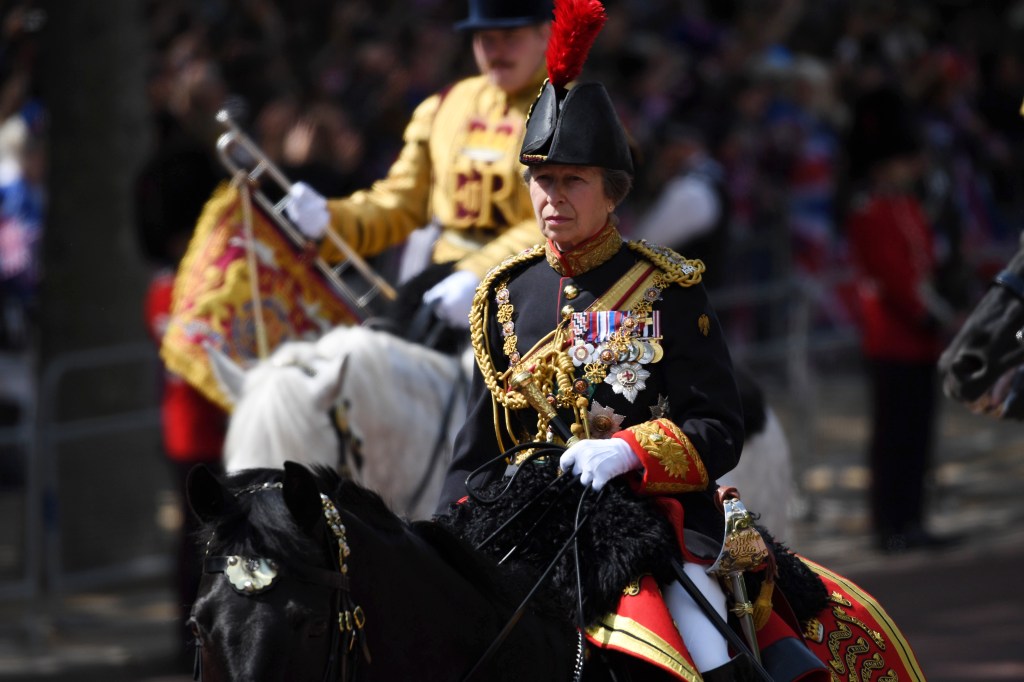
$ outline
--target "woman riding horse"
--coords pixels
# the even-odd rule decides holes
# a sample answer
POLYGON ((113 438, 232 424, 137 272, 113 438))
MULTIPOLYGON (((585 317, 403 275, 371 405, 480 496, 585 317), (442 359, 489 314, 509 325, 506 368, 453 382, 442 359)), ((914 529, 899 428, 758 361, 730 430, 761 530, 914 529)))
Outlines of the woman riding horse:
MULTIPOLYGON (((558 5, 548 62, 549 78, 531 110, 521 154, 534 211, 545 243, 511 258, 491 271, 478 288, 470 316, 472 341, 479 369, 472 383, 467 421, 457 440, 438 511, 442 517, 450 515, 457 529, 469 477, 514 444, 548 440, 551 432, 568 446, 557 465, 597 492, 613 479, 626 482, 638 496, 652 496, 674 527, 685 573, 724 620, 727 598, 718 582, 705 571, 721 551, 724 518, 713 493, 716 479, 737 465, 744 436, 741 406, 725 337, 701 281, 704 265, 663 247, 621 239, 614 211, 630 190, 634 168, 627 137, 604 86, 595 82, 566 87, 578 74, 559 57, 560 18, 558 5)), ((752 679, 752 662, 744 656, 731 657, 726 641, 680 584, 637 575, 613 616, 588 625, 588 639, 597 646, 633 653, 682 680, 752 679)), ((509 466, 555 466, 540 459, 526 464, 513 458, 509 466)), ((821 664, 809 656, 805 674, 821 664)), ((498 480, 506 471, 504 464, 488 478, 498 480)))

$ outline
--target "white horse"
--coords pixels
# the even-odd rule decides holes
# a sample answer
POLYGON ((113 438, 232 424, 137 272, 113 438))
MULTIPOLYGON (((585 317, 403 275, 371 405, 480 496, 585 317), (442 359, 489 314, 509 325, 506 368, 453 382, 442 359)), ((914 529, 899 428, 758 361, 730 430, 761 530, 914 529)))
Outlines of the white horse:
MULTIPOLYGON (((471 352, 457 358, 379 331, 358 327, 338 327, 316 342, 286 342, 267 360, 245 371, 217 352, 210 354, 217 376, 235 402, 225 445, 224 461, 227 471, 256 467, 281 467, 288 459, 339 467, 339 451, 346 450, 347 469, 358 482, 381 493, 397 511, 413 518, 427 518, 433 512, 455 438, 465 418, 467 378, 473 363, 471 352)), ((792 537, 788 503, 794 492, 788 444, 781 425, 748 375, 740 383, 748 432, 739 466, 718 482, 738 488, 747 508, 760 515, 760 522, 782 541, 792 537)))
POLYGON ((223 453, 224 466, 228 472, 257 467, 282 467, 285 460, 342 468, 359 483, 380 493, 395 511, 415 519, 428 518, 434 510, 457 431, 465 417, 467 380, 459 359, 401 339, 393 335, 363 327, 337 327, 315 342, 295 341, 282 344, 269 358, 246 370, 219 352, 209 350, 215 373, 225 392, 234 402, 223 453))
POLYGON ((760 515, 757 523, 769 529, 774 537, 788 544, 793 541, 790 513, 792 496, 798 493, 794 490, 789 444, 781 423, 771 408, 765 405, 764 426, 761 430, 747 434, 739 464, 736 468, 718 479, 719 485, 736 487, 746 508, 760 515))

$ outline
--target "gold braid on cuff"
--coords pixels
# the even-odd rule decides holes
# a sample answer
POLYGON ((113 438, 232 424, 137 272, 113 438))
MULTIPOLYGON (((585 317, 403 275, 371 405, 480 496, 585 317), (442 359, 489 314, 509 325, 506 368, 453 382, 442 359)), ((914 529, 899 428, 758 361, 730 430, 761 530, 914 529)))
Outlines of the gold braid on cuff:
POLYGON ((669 420, 662 418, 628 428, 639 444, 653 459, 657 460, 670 478, 679 479, 679 482, 650 482, 647 487, 652 491, 665 492, 687 492, 706 489, 708 484, 708 474, 700 456, 690 440, 679 427, 669 420), (664 432, 672 433, 672 438, 664 432))

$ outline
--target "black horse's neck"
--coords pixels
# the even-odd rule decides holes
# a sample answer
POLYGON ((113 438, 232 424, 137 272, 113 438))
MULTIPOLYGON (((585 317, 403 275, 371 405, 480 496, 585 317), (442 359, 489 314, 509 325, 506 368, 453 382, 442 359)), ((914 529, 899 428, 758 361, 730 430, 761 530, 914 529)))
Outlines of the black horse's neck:
MULTIPOLYGON (((223 490, 195 492, 210 534, 210 554, 265 557, 282 563, 281 580, 257 600, 233 592, 222 575, 204 578, 204 592, 197 601, 197 615, 207 636, 202 647, 212 655, 203 660, 235 659, 238 668, 280 665, 279 660, 306 661, 313 670, 325 670, 328 653, 323 649, 289 651, 287 655, 250 660, 227 639, 217 639, 216 632, 248 622, 246 639, 258 650, 260 637, 298 647, 309 647, 324 637, 307 636, 293 617, 296 604, 311 614, 323 609, 324 587, 314 590, 295 578, 299 564, 330 571, 333 563, 324 540, 325 527, 319 491, 328 491, 338 512, 350 553, 345 557, 346 577, 352 600, 365 616, 363 633, 373 660, 353 678, 361 682, 402 679, 460 679, 476 664, 513 613, 528 579, 497 569, 491 559, 475 553, 447 531, 429 522, 408 523, 394 514, 376 494, 324 471, 303 474, 309 494, 296 503, 291 472, 255 471, 229 478, 223 490), (282 486, 263 493, 263 483, 282 486), (307 661, 316 655, 317 666, 307 661)), ((530 612, 525 614, 479 678, 492 680, 569 679, 575 643, 571 625, 530 612)), ((337 624, 327 624, 328 636, 337 636, 337 624)))

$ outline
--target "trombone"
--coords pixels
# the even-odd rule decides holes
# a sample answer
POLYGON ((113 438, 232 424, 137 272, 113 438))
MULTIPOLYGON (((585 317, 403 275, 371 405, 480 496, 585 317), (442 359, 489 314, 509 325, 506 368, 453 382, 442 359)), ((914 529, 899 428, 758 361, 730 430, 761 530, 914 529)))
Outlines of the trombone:
MULTIPOLYGON (((289 239, 298 247, 303 248, 309 241, 291 222, 283 212, 291 200, 289 193, 292 183, 255 143, 238 126, 226 110, 221 110, 215 118, 228 129, 218 137, 216 145, 218 154, 223 165, 237 177, 243 173, 253 187, 252 196, 289 239), (258 182, 265 173, 284 191, 284 196, 275 203, 259 190, 258 182), (253 163, 250 169, 231 153, 236 146, 246 153, 245 161, 253 163)), ((329 228, 325 234, 345 257, 338 265, 331 266, 318 256, 314 260, 315 267, 335 288, 348 304, 369 318, 371 302, 380 295, 391 301, 396 298, 396 291, 358 255, 336 232, 329 228), (363 283, 357 281, 358 276, 362 276, 363 283)))

